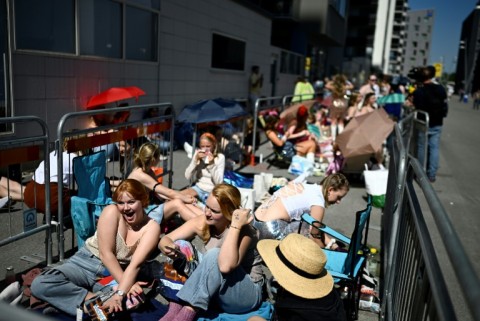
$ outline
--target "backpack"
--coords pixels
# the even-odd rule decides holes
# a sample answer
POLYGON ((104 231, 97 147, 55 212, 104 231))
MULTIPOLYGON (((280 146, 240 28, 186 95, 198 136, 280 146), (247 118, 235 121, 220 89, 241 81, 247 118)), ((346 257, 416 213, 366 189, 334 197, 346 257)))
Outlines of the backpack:
POLYGON ((243 153, 242 149, 240 145, 233 141, 230 141, 226 146, 223 153, 224 153, 226 159, 229 160, 227 159, 234 161, 235 163, 239 163, 241 159, 241 157, 243 153))

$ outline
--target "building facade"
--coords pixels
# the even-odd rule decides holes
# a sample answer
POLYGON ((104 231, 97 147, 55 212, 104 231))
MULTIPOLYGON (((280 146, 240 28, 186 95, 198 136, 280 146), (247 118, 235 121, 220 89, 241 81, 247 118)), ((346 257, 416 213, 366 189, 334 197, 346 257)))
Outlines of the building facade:
POLYGON ((480 57, 479 53, 480 49, 480 0, 473 10, 463 22, 462 27, 457 58, 455 89, 456 93, 462 90, 469 94, 473 93, 480 89, 480 57))
POLYGON ((423 10, 408 11, 407 16, 407 27, 404 57, 404 61, 402 73, 403 75, 407 75, 409 71, 414 67, 425 66, 428 64, 431 46, 431 42, 434 20, 434 9, 427 9, 423 10))
POLYGON ((172 102, 177 113, 186 105, 199 100, 218 97, 231 98, 246 98, 248 94, 248 81, 251 65, 258 65, 264 75, 263 96, 285 95, 293 92, 295 80, 299 75, 307 75, 311 78, 331 67, 325 54, 331 46, 343 46, 345 31, 347 1, 307 0, 273 1, 249 0, 181 0, 68 0, 56 1, 0 0, 2 51, 4 57, 1 98, 3 114, 7 116, 35 115, 45 120, 54 133, 60 118, 66 113, 82 110, 90 97, 110 87, 127 86, 138 86, 147 93, 137 103, 172 102))
POLYGON ((347 37, 345 48, 343 70, 352 81, 357 85, 363 84, 370 73, 397 75, 402 74, 402 66, 404 61, 403 54, 403 48, 405 40, 406 18, 406 13, 408 9, 408 0, 388 0, 384 1, 368 0, 362 1, 351 1, 349 7, 347 37))

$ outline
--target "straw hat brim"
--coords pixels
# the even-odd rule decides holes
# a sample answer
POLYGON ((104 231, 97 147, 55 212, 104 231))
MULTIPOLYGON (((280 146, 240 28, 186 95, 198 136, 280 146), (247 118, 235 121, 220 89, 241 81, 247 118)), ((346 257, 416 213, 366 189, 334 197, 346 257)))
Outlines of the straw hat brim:
POLYGON ((264 239, 256 245, 261 256, 278 283, 285 289, 291 293, 297 296, 308 299, 316 299, 324 297, 332 291, 334 283, 332 276, 324 269, 317 278, 308 278, 300 275, 293 271, 282 262, 276 253, 276 247, 279 245, 280 241, 276 240, 270 240, 264 239))

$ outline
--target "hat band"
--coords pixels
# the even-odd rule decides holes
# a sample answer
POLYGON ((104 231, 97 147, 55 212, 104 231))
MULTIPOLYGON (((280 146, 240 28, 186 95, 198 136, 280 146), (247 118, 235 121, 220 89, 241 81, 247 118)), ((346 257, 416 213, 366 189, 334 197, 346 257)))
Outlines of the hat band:
POLYGON ((311 274, 305 271, 300 269, 291 263, 283 254, 279 246, 276 247, 276 252, 281 262, 285 264, 290 270, 299 275, 303 277, 311 279, 315 279, 320 277, 320 274, 311 274))

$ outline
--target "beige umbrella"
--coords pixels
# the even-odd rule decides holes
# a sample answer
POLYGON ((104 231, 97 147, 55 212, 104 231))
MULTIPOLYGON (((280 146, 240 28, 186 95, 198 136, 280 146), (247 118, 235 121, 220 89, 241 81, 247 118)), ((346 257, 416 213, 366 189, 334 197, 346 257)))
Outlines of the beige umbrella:
POLYGON ((285 110, 281 112, 280 117, 281 119, 285 118, 289 118, 286 116, 292 116, 294 119, 296 116, 297 111, 302 105, 304 106, 309 110, 316 101, 317 100, 306 100, 301 102, 295 103, 286 108, 285 110))
POLYGON ((341 134, 337 136, 336 141, 345 158, 375 153, 380 150, 385 139, 386 139, 393 129, 394 123, 387 115, 383 108, 380 108, 370 113, 352 118, 341 134))

